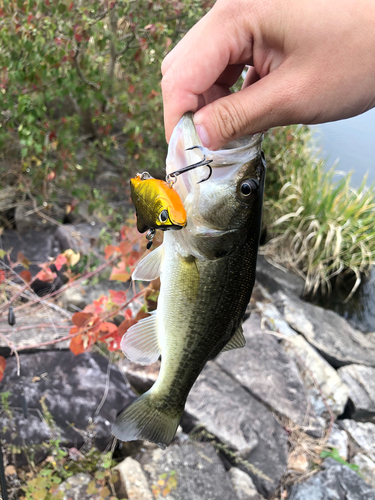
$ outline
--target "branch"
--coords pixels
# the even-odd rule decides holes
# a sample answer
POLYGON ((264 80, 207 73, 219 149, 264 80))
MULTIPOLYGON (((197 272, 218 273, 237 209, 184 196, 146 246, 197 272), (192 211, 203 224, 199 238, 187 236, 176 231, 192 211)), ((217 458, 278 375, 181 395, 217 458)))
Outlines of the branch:
POLYGON ((94 82, 92 82, 86 79, 81 70, 79 66, 78 59, 80 52, 79 46, 78 45, 75 54, 73 58, 73 63, 76 69, 78 75, 81 80, 87 85, 96 90, 100 90, 100 86, 94 82))

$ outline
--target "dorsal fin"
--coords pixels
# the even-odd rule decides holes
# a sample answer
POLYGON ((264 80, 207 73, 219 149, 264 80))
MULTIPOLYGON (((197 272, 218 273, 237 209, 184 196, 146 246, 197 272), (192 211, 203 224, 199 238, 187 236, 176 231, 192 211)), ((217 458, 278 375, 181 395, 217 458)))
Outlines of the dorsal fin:
POLYGON ((120 346, 124 354, 133 362, 145 365, 153 364, 160 356, 160 349, 158 341, 157 316, 155 310, 148 317, 141 320, 127 330, 122 339, 120 346))
POLYGON ((147 281, 151 281, 158 278, 160 275, 164 254, 164 247, 165 246, 161 245, 154 250, 141 260, 131 276, 133 280, 147 281))

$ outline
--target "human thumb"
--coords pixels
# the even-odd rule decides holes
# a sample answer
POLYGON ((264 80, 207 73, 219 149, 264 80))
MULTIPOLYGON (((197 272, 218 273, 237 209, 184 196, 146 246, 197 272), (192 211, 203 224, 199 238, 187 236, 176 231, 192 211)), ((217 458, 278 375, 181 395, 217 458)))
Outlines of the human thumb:
POLYGON ((308 109, 305 104, 309 99, 306 93, 306 87, 303 83, 304 78, 293 80, 284 68, 280 67, 273 72, 238 92, 219 99, 205 106, 195 113, 194 118, 195 126, 204 146, 212 150, 218 149, 230 141, 245 135, 250 135, 275 126, 288 125, 295 123, 304 123, 309 120, 308 109))

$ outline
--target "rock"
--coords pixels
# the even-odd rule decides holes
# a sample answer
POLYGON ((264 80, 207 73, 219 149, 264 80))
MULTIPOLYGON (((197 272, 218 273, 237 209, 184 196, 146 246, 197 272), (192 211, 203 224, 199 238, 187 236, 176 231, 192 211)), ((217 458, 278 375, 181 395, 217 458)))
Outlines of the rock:
POLYGON ((348 433, 350 437, 358 447, 362 449, 368 456, 371 460, 375 461, 375 424, 369 422, 365 423, 361 422, 357 422, 353 420, 345 419, 340 422, 340 426, 342 426, 348 433))
POLYGON ((358 453, 352 458, 352 463, 359 466, 359 472, 365 481, 366 481, 375 489, 375 461, 370 459, 369 457, 362 453, 358 453))
POLYGON ((327 445, 333 448, 337 449, 338 453, 344 460, 348 460, 348 444, 349 442, 348 435, 345 431, 340 429, 335 423, 333 425, 330 436, 327 442, 327 445))
POLYGON ((231 483, 222 463, 216 453, 212 445, 208 443, 188 442, 180 446, 172 445, 164 451, 159 449, 144 453, 139 459, 147 475, 155 497, 160 498, 167 495, 165 488, 171 488, 169 499, 198 500, 237 500, 231 483))
POLYGON ((290 327, 283 318, 281 314, 274 304, 265 302, 257 302, 256 305, 257 308, 260 312, 262 317, 265 321, 266 326, 271 330, 281 334, 287 337, 292 337, 297 335, 297 332, 290 327))
POLYGON ((126 358, 122 358, 119 363, 119 368, 129 382, 132 387, 140 394, 142 394, 151 388, 155 382, 158 376, 160 369, 160 360, 148 366, 144 366, 133 362, 126 358))
POLYGON ((355 472, 346 466, 338 464, 334 460, 327 459, 324 464, 326 469, 314 475, 306 481, 292 486, 288 500, 375 500, 375 489, 373 489, 355 472))
POLYGON ((221 368, 236 380, 247 390, 268 407, 275 411, 280 415, 286 416, 299 426, 316 429, 320 427, 315 418, 314 414, 309 413, 309 402, 304 386, 295 363, 285 352, 275 337, 262 331, 259 316, 252 314, 250 318, 243 323, 243 330, 246 341, 246 347, 233 350, 220 354, 215 361, 221 368))
MULTIPOLYGON (((209 361, 194 385, 188 397, 185 409, 192 422, 203 425, 205 429, 224 443, 227 448, 233 450, 242 458, 257 468, 261 475, 255 475, 247 470, 244 472, 249 472, 257 488, 263 495, 268 497, 276 487, 286 468, 287 454, 287 442, 286 433, 270 412, 234 380, 220 369, 216 363, 209 361)), ((242 470, 244 465, 238 465, 242 470)))
POLYGON ((0 190, 0 211, 1 219, 2 226, 4 221, 8 220, 12 217, 16 205, 17 189, 13 186, 3 186, 0 190))
POLYGON ((93 498, 92 494, 87 493, 87 489, 89 484, 92 480, 91 475, 84 473, 79 473, 72 476, 62 483, 60 485, 56 491, 64 493, 63 500, 88 500, 93 498))
POLYGON ((297 365, 302 379, 310 398, 311 403, 316 415, 328 418, 329 414, 321 395, 319 389, 322 393, 327 403, 335 415, 342 415, 348 398, 348 389, 342 382, 337 373, 300 334, 288 340, 283 340, 282 344, 285 350, 293 359, 297 365))
POLYGON ((259 255, 257 261, 256 277, 257 281, 271 293, 273 293, 279 290, 287 290, 298 296, 302 296, 305 284, 304 280, 300 277, 292 272, 286 270, 284 271, 268 262, 266 260, 263 255, 259 255))
POLYGON ((228 472, 232 485, 237 496, 238 500, 262 500, 263 498, 258 492, 255 487, 253 482, 249 475, 244 472, 236 467, 232 467, 228 472))
POLYGON ((56 223, 62 223, 65 216, 65 209, 56 204, 40 207, 38 209, 34 209, 33 204, 29 202, 18 203, 14 214, 16 229, 21 233, 31 230, 36 230, 55 229, 56 223), (44 218, 43 215, 45 215, 49 218, 44 218))
POLYGON ((97 248, 100 236, 100 233, 104 226, 103 224, 92 224, 85 222, 74 224, 64 224, 63 226, 59 226, 54 233, 53 237, 55 246, 60 248, 62 253, 67 249, 71 249, 83 255, 89 255, 96 246, 97 248))
POLYGON ((60 248, 54 245, 53 234, 50 230, 41 231, 31 230, 21 234, 11 230, 4 230, 1 236, 2 242, 2 248, 6 251, 13 249, 10 255, 12 261, 16 262, 18 252, 22 252, 27 259, 32 263, 29 269, 33 277, 41 270, 37 265, 47 262, 52 258, 56 257, 60 252, 60 248))
POLYGON ((352 364, 347 366, 341 367, 338 371, 341 380, 345 383, 349 390, 349 396, 354 406, 353 412, 350 416, 352 419, 366 421, 373 421, 375 424, 375 368, 373 368, 361 365, 352 364))
POLYGON ((36 445, 60 435, 63 445, 79 448, 85 439, 86 444, 91 442, 103 450, 111 440, 111 425, 120 411, 126 406, 134 401, 135 397, 119 370, 113 365, 108 369, 108 360, 98 354, 86 353, 76 356, 70 351, 48 351, 31 354, 20 354, 20 377, 17 376, 16 358, 8 358, 3 380, 0 385, 1 392, 10 391, 9 404, 14 419, 9 419, 4 411, 0 416, 0 427, 5 430, 1 436, 8 443, 16 444, 36 445), (46 418, 42 418, 43 410, 40 401, 42 397, 46 407, 52 416, 53 424, 49 426, 46 418), (14 430, 15 436, 11 435, 14 430))
POLYGON ((295 296, 288 296, 284 293, 278 292, 274 294, 275 300, 275 304, 282 313, 285 319, 292 328, 303 335, 309 343, 315 347, 319 352, 333 367, 337 368, 344 365, 355 363, 371 366, 375 366, 375 346, 370 340, 366 339, 366 335, 355 329, 343 318, 333 312, 300 300, 295 296))
MULTIPOLYGON (((53 305, 42 304, 30 306, 22 310, 15 312, 16 323, 13 327, 6 324, 6 328, 9 333, 5 336, 18 348, 25 347, 29 350, 45 350, 50 349, 54 350, 67 349, 69 346, 69 341, 65 341, 44 346, 39 346, 41 343, 48 342, 67 336, 72 325, 70 320, 71 314, 57 307, 53 309, 53 305)), ((7 356, 11 353, 8 345, 4 338, 0 337, 0 353, 7 356)))
POLYGON ((126 498, 129 500, 154 500, 154 498, 149 487, 146 476, 139 462, 130 457, 128 457, 113 469, 118 471, 121 485, 121 488, 119 492, 121 498, 126 498))

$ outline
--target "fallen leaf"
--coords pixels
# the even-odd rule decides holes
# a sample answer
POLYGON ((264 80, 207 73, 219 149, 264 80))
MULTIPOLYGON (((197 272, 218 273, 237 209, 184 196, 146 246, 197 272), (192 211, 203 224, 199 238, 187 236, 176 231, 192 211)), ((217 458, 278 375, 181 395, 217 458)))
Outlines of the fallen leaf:
POLYGON ((5 474, 6 476, 10 476, 16 474, 16 469, 13 465, 9 465, 5 467, 5 474))

